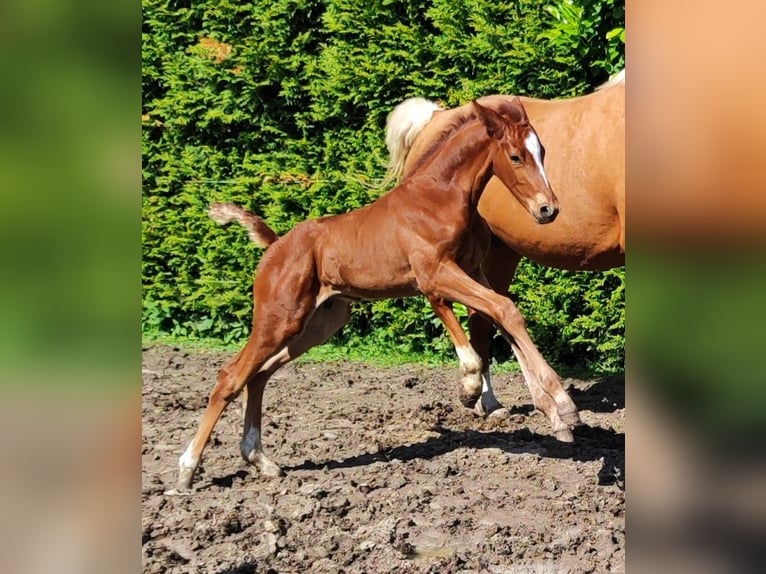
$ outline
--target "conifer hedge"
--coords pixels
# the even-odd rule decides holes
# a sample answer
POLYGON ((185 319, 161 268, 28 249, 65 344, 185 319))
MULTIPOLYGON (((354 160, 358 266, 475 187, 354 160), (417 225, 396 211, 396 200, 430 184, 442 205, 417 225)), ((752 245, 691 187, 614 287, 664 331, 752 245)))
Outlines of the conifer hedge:
MULTIPOLYGON (((476 0, 259 0, 251 2, 143 0, 142 138, 143 152, 143 331, 148 335, 213 338, 228 342, 245 339, 250 328, 252 275, 261 252, 238 226, 218 227, 205 214, 212 201, 235 201, 259 213, 281 234, 303 219, 344 212, 370 202, 380 193, 364 183, 382 178, 386 156, 384 130, 386 116, 401 100, 418 94, 452 106, 489 93, 512 93, 549 98, 586 94, 624 65, 624 6, 614 0, 564 0, 548 5, 538 0, 499 2, 476 0)), ((622 365, 624 330, 624 269, 600 273, 569 273, 523 263, 512 292, 545 356, 554 363, 610 370, 622 365)), ((369 341, 383 352, 397 350, 451 358, 450 341, 422 298, 357 304, 351 323, 332 341, 340 346, 369 341)))

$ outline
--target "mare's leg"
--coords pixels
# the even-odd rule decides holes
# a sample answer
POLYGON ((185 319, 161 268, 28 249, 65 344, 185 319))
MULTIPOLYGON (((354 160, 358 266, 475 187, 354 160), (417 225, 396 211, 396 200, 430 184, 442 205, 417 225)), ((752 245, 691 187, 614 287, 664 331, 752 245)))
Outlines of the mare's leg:
POLYGON ((261 438, 262 398, 266 383, 270 375, 283 365, 299 356, 311 348, 325 342, 347 322, 350 316, 350 302, 340 299, 329 299, 318 306, 307 323, 303 331, 296 339, 285 346, 269 361, 268 370, 247 385, 247 403, 240 452, 246 461, 257 466, 262 474, 269 476, 282 476, 282 470, 263 453, 261 438))
POLYGON ((562 386, 558 375, 548 364, 533 344, 526 329, 524 319, 510 299, 501 295, 473 280, 456 263, 441 261, 437 268, 431 267, 428 273, 419 274, 418 281, 422 291, 429 297, 440 298, 459 302, 490 318, 502 331, 513 348, 532 396, 535 407, 544 413, 551 422, 556 436, 560 440, 572 442, 573 436, 568 426, 579 423, 579 416, 575 405, 562 386))
MULTIPOLYGON (((494 324, 478 313, 471 310, 468 322, 471 344, 481 358, 483 366, 482 378, 483 382, 481 390, 472 396, 472 401, 464 404, 468 407, 473 407, 477 414, 481 416, 502 416, 508 413, 495 396, 491 385, 490 368, 491 361, 490 352, 491 339, 496 329, 494 324)), ((482 264, 482 271, 488 285, 495 291, 503 295, 507 294, 511 282, 521 258, 519 254, 510 248, 493 235, 490 248, 482 264)))

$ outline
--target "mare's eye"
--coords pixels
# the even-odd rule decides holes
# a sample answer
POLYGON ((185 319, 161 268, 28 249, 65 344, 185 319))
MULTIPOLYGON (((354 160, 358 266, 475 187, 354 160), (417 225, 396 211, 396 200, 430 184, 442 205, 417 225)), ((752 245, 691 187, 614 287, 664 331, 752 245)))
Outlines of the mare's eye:
POLYGON ((521 157, 518 155, 513 154, 513 155, 510 156, 511 161, 515 164, 518 165, 522 163, 521 157))

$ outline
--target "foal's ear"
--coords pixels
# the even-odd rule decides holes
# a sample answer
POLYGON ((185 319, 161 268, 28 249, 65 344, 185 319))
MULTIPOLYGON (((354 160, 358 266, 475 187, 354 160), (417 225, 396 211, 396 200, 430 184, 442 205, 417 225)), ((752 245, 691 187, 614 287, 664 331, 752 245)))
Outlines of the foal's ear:
POLYGON ((519 121, 520 124, 528 124, 529 122, 527 114, 525 109, 519 96, 515 96, 511 101, 511 105, 517 110, 520 118, 519 121))
POLYGON ((479 119, 483 122, 487 130, 488 135, 496 139, 500 139, 503 137, 506 123, 504 119, 501 115, 490 108, 480 105, 476 100, 472 100, 473 107, 475 109, 479 119))

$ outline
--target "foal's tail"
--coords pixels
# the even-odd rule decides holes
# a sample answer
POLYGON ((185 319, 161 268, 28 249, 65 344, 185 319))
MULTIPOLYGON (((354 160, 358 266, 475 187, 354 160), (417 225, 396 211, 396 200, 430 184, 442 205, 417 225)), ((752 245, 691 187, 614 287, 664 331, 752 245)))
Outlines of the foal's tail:
POLYGON ((223 225, 235 221, 239 223, 246 228, 251 239, 257 246, 266 248, 277 240, 278 236, 260 217, 233 203, 213 203, 209 209, 208 213, 211 218, 218 223, 223 225))
POLYGON ((407 156, 417 135, 430 120, 433 112, 443 109, 436 103, 421 97, 415 97, 405 100, 396 106, 388 116, 386 126, 386 144, 390 157, 386 175, 379 187, 383 187, 393 182, 398 182, 403 172, 407 156))

